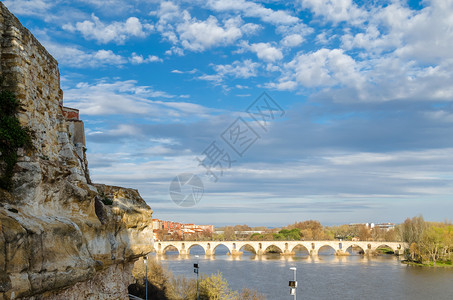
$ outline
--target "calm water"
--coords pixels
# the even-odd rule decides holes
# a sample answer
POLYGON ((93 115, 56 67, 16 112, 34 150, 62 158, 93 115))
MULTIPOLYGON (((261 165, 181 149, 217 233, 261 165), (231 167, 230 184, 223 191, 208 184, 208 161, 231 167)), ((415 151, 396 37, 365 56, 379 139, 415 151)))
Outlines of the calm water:
POLYGON ((369 258, 358 255, 353 255, 346 257, 337 257, 329 253, 322 253, 314 259, 300 252, 294 258, 282 257, 278 254, 266 255, 259 258, 251 253, 246 252, 239 259, 226 255, 226 251, 217 250, 214 258, 204 257, 202 249, 191 249, 191 254, 189 258, 181 258, 175 253, 168 252, 159 259, 163 265, 167 266, 175 275, 196 276, 193 272, 193 263, 198 260, 200 267, 200 274, 210 274, 220 271, 227 280, 232 289, 239 290, 245 287, 255 289, 266 295, 268 300, 281 299, 294 299, 289 294, 288 281, 293 279, 293 272, 288 268, 296 266, 298 284, 297 299, 428 299, 432 300, 441 299, 453 300, 453 269, 433 268, 423 268, 403 265, 395 256, 387 255, 369 258), (194 257, 198 254, 199 258, 194 257))

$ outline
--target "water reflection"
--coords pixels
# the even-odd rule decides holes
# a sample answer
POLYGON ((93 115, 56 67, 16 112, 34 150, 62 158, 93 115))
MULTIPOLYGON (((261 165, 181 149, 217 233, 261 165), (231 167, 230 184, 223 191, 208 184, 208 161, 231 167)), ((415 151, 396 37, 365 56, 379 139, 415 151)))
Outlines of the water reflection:
POLYGON ((309 255, 307 251, 296 251, 294 255, 282 255, 279 253, 267 253, 263 255, 257 255, 253 252, 244 250, 241 255, 231 255, 226 247, 218 249, 217 248, 214 255, 205 255, 204 250, 200 247, 192 247, 189 252, 189 254, 181 255, 176 251, 168 251, 163 255, 152 254, 156 259, 166 261, 166 260, 175 261, 193 259, 197 254, 201 260, 217 261, 215 260, 224 261, 278 261, 295 262, 318 263, 322 263, 339 264, 349 262, 363 263, 368 264, 370 261, 393 260, 399 259, 397 257, 389 255, 377 256, 370 256, 354 253, 347 256, 339 256, 335 255, 335 251, 329 248, 319 251, 318 255, 309 255))

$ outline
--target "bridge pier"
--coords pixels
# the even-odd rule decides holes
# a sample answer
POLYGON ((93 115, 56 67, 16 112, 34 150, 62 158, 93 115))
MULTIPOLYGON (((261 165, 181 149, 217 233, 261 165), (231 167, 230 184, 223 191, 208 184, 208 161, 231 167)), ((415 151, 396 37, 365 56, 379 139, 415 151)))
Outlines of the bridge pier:
POLYGON ((404 250, 402 249, 396 249, 394 252, 395 255, 399 256, 404 255, 404 250))
POLYGON ((311 249, 310 252, 310 256, 317 256, 318 254, 318 249, 311 249))
POLYGON ((260 256, 265 254, 264 250, 263 249, 259 249, 256 251, 256 255, 260 256))
POLYGON ((281 253, 281 255, 286 256, 294 256, 295 254, 296 253, 287 249, 285 249, 284 252, 281 253))
POLYGON ((351 255, 349 253, 344 251, 345 250, 339 249, 341 250, 336 250, 335 255, 338 256, 347 256, 351 255))

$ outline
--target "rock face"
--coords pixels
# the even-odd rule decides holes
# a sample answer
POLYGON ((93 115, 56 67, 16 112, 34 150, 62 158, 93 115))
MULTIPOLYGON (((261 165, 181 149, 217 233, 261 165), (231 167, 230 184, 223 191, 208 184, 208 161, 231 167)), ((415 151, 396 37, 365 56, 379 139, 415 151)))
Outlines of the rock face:
POLYGON ((136 190, 91 184, 84 149, 84 137, 74 137, 74 128, 84 128, 78 121, 65 118, 57 62, 32 35, 0 2, 0 65, 1 89, 12 91, 20 101, 22 109, 18 116, 21 123, 33 132, 33 150, 18 150, 19 160, 15 167, 13 179, 14 187, 12 191, 0 190, 0 299, 127 299, 127 285, 131 279, 131 270, 134 261, 152 250, 152 212, 136 190))

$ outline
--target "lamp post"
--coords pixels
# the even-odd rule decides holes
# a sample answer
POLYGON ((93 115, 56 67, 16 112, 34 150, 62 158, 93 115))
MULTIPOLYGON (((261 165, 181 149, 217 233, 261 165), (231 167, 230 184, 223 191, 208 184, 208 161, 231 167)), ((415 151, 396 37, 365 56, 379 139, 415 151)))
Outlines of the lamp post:
POLYGON ((297 268, 296 267, 292 267, 289 269, 294 271, 294 279, 293 281, 289 281, 290 291, 290 295, 294 295, 294 300, 298 299, 296 297, 297 282, 296 279, 296 272, 297 268))
POLYGON ((197 263, 194 263, 194 273, 198 274, 197 275, 197 300, 199 300, 199 267, 198 260, 199 256, 198 255, 194 256, 197 258, 197 263))
POLYGON ((148 299, 147 284, 147 256, 144 256, 145 270, 145 298, 146 300, 148 299))

